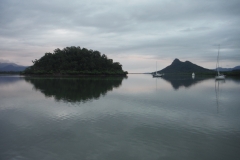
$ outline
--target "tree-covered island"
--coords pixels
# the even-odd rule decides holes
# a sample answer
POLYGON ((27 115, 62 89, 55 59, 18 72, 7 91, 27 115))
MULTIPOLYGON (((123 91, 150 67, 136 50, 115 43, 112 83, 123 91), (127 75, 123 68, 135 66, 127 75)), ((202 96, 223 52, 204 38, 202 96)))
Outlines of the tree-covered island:
POLYGON ((45 53, 45 55, 38 60, 36 58, 33 62, 33 65, 25 69, 24 73, 22 74, 29 75, 125 75, 129 73, 127 72, 122 70, 122 65, 118 62, 113 62, 113 60, 112 59, 108 59, 106 55, 102 54, 98 51, 89 50, 85 48, 82 48, 73 46, 71 47, 67 47, 61 50, 60 48, 55 49, 53 53, 45 53))

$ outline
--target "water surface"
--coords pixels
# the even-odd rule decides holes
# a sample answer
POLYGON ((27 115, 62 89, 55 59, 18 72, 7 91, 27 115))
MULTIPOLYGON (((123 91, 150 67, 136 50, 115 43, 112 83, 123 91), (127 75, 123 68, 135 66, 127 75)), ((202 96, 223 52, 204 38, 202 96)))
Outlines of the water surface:
POLYGON ((7 160, 12 159, 59 160, 63 159, 116 160, 124 159, 137 160, 181 159, 186 160, 199 159, 227 159, 236 160, 240 159, 240 124, 240 80, 228 78, 224 81, 216 81, 212 78, 173 77, 153 78, 149 75, 129 75, 128 78, 112 77, 58 78, 46 78, 10 76, 0 76, 0 159, 7 160))

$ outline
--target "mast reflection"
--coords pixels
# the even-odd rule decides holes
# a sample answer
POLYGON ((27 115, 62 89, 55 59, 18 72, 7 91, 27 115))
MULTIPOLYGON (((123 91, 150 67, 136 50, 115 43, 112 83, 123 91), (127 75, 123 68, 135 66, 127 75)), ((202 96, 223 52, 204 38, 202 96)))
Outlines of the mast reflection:
POLYGON ((220 89, 220 84, 221 84, 225 83, 225 80, 215 80, 215 90, 216 98, 217 112, 219 112, 219 105, 220 107, 219 103, 220 89))

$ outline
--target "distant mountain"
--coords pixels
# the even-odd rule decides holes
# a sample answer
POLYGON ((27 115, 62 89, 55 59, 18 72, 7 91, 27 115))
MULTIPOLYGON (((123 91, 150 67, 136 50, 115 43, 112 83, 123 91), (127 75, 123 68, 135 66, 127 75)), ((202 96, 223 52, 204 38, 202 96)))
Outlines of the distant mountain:
POLYGON ((0 71, 7 72, 12 71, 16 72, 23 71, 28 67, 24 66, 18 65, 14 63, 0 63, 0 71))
MULTIPOLYGON (((218 71, 225 72, 236 70, 240 70, 240 66, 237 66, 233 68, 225 68, 219 67, 218 69, 220 70, 218 71)), ((211 69, 215 71, 217 70, 215 69, 211 69)))
MULTIPOLYGON (((219 67, 218 70, 222 72, 223 70, 223 72, 228 71, 232 71, 232 68, 225 68, 219 67)), ((216 69, 212 69, 215 71, 216 71, 216 69)))
POLYGON ((0 68, 10 65, 15 65, 18 66, 16 64, 12 63, 4 63, 0 62, 0 68))
POLYGON ((175 59, 170 66, 168 66, 165 68, 157 72, 164 73, 191 73, 195 72, 196 73, 213 73, 214 71, 207 69, 192 63, 193 62, 188 61, 182 62, 178 59, 175 59))
POLYGON ((235 66, 237 67, 232 68, 232 70, 240 70, 240 66, 235 66))

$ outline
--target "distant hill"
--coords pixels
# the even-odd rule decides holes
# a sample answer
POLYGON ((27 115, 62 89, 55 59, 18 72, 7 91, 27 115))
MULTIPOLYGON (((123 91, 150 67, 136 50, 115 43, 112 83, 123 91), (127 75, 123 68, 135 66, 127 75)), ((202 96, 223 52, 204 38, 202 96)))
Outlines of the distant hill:
POLYGON ((164 73, 171 73, 169 74, 177 73, 175 74, 182 73, 194 73, 192 72, 197 73, 214 73, 214 71, 212 70, 207 69, 192 63, 193 62, 188 61, 182 62, 178 59, 175 59, 172 63, 172 64, 163 69, 157 72, 164 73))
POLYGON ((232 70, 240 70, 240 66, 235 66, 237 67, 232 68, 232 70))
POLYGON ((23 71, 28 67, 24 66, 18 65, 14 63, 0 63, 0 71, 5 72, 9 72, 11 71, 16 72, 23 71))
MULTIPOLYGON (((218 71, 225 72, 236 70, 240 70, 240 66, 237 66, 233 68, 225 68, 219 67, 218 69, 220 70, 218 71)), ((211 69, 215 71, 217 70, 215 69, 211 69)))

